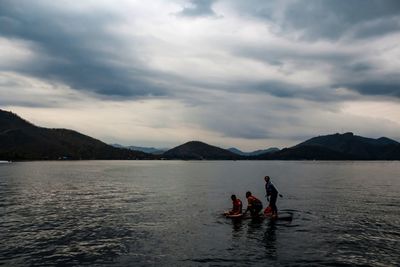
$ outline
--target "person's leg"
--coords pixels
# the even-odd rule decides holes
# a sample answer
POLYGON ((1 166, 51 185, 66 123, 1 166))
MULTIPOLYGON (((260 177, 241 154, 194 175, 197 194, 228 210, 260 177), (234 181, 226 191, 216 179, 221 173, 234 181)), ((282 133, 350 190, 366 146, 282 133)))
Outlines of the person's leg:
POLYGON ((276 204, 277 199, 277 195, 273 195, 272 197, 271 195, 270 202, 271 207, 272 211, 272 215, 277 215, 278 213, 277 207, 276 204))
POLYGON ((250 213, 252 217, 254 217, 256 213, 255 207, 253 205, 250 209, 250 213))
POLYGON ((261 206, 263 205, 260 205, 256 207, 256 214, 258 215, 261 211, 263 207, 261 206))
POLYGON ((263 207, 262 208, 262 204, 254 204, 253 206, 252 213, 252 217, 258 217, 260 215, 260 211, 261 211, 263 207))

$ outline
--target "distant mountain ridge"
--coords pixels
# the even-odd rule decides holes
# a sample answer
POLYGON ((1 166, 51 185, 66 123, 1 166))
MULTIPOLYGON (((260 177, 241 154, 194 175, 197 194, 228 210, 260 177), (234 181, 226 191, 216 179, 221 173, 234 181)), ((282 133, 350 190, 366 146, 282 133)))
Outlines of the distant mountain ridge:
POLYGON ((125 146, 118 144, 110 144, 113 146, 119 148, 124 148, 136 151, 139 151, 144 152, 149 154, 160 155, 170 149, 164 148, 144 147, 138 146, 125 146))
POLYGON ((30 123, 11 112, 0 110, 0 160, 46 160, 69 159, 150 159, 155 157, 145 153, 126 149, 115 148, 104 143, 98 140, 75 131, 66 129, 53 129, 38 127, 30 123))
POLYGON ((235 148, 225 149, 207 144, 200 141, 191 141, 171 149, 159 155, 155 155, 157 149, 140 147, 120 148, 108 145, 98 140, 75 131, 66 129, 52 129, 39 127, 23 119, 11 112, 0 110, 0 160, 46 160, 69 159, 165 159, 200 160, 400 160, 400 143, 386 137, 381 137, 376 139, 359 136, 350 133, 326 135, 311 138, 294 146, 280 150, 276 148, 251 152, 243 152, 235 148), (136 150, 149 149, 150 154, 136 150))
POLYGON ((266 149, 261 150, 257 150, 250 152, 244 152, 236 148, 232 147, 233 148, 228 148, 227 150, 232 152, 233 153, 243 156, 257 156, 263 154, 276 152, 280 150, 279 148, 273 147, 266 149))

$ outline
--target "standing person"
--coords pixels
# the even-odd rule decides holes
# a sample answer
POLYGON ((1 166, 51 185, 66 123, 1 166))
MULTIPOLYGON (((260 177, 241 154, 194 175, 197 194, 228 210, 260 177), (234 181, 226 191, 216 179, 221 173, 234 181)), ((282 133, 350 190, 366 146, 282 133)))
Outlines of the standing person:
POLYGON ((232 202, 233 206, 231 211, 228 212, 228 215, 238 215, 242 213, 242 204, 241 200, 236 197, 237 196, 233 194, 231 197, 232 202))
POLYGON ((269 206, 271 207, 272 213, 272 217, 277 217, 278 213, 278 210, 276 204, 278 193, 277 189, 275 187, 270 180, 270 178, 269 176, 265 176, 265 183, 266 181, 265 187, 267 199, 269 202, 269 206))
POLYGON ((253 194, 249 191, 247 192, 246 193, 246 197, 248 201, 248 206, 245 212, 250 211, 251 215, 253 218, 258 216, 260 211, 262 210, 263 206, 262 207, 262 202, 258 199, 255 197, 251 195, 253 194))

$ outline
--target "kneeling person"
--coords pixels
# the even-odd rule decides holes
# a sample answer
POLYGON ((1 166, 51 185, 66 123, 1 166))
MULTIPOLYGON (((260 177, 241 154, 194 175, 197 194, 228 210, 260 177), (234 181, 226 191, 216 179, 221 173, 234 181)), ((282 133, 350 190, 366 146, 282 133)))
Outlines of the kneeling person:
POLYGON ((246 193, 246 197, 248 201, 248 206, 245 212, 250 211, 252 217, 256 217, 259 216, 259 212, 262 210, 263 206, 261 201, 255 197, 254 197, 250 191, 249 191, 247 192, 246 193))
POLYGON ((236 197, 236 195, 232 195, 231 198, 233 206, 231 211, 229 211, 228 215, 238 215, 242 213, 242 204, 241 200, 236 197))

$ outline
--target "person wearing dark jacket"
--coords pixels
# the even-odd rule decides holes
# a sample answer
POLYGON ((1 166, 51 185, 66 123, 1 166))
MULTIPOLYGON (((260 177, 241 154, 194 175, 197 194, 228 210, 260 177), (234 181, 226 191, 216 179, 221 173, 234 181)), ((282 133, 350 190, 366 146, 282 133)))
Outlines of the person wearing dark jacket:
POLYGON ((270 180, 270 178, 269 176, 265 176, 265 188, 266 192, 267 200, 269 200, 269 205, 271 208, 273 217, 277 217, 278 213, 278 210, 276 204, 278 193, 277 189, 275 187, 270 180))

